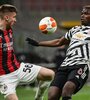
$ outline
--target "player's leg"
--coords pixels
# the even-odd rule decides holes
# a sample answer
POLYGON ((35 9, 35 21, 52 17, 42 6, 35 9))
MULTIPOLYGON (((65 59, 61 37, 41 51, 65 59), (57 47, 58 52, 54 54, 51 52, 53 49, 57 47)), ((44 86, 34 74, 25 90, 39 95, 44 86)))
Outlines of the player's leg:
POLYGON ((73 82, 70 81, 66 82, 66 83, 63 88, 62 93, 62 100, 71 100, 71 97, 74 92, 74 91, 76 88, 76 86, 73 82), (67 91, 68 91, 68 92, 67 93, 67 91))
POLYGON ((35 97, 35 100, 43 100, 43 97, 44 93, 49 85, 50 82, 48 81, 51 81, 53 79, 54 75, 55 74, 53 70, 43 67, 41 67, 41 68, 38 75, 38 80, 42 80, 40 81, 39 82, 38 89, 37 89, 35 97))
POLYGON ((20 81, 20 78, 18 77, 19 75, 19 70, 21 69, 16 70, 16 71, 6 75, 2 76, 0 76, 0 91, 3 96, 4 96, 5 100, 18 100, 18 98, 16 92, 16 88, 20 81))
POLYGON ((88 71, 88 66, 86 65, 80 65, 80 67, 75 69, 71 70, 72 71, 68 73, 70 73, 68 77, 68 80, 65 84, 62 91, 62 100, 71 100, 72 93, 73 94, 77 92, 82 88, 86 81, 88 77, 89 69, 88 71))
POLYGON ((58 70, 56 73, 54 78, 50 85, 50 87, 48 93, 48 100, 59 100, 61 96, 62 92, 62 89, 67 79, 67 72, 62 70, 58 70))
POLYGON ((35 96, 35 100, 43 100, 44 94, 47 89, 49 86, 50 82, 48 81, 39 81, 38 85, 35 96))
POLYGON ((18 100, 18 98, 16 94, 11 94, 7 96, 6 95, 6 100, 18 100))
POLYGON ((42 66, 38 74, 37 79, 40 80, 45 81, 49 81, 53 79, 55 74, 55 72, 53 70, 43 67, 42 66))
MULTIPOLYGON (((43 100, 44 95, 49 86, 51 82, 52 81, 38 81, 38 85, 36 90, 35 99, 36 100, 43 100)), ((56 69, 57 68, 52 68, 51 71, 52 69, 55 73, 56 69)))
POLYGON ((61 96, 61 89, 56 86, 50 86, 48 93, 48 100, 59 100, 61 96))
POLYGON ((18 100, 18 98, 16 94, 16 87, 18 83, 18 78, 16 77, 17 75, 17 71, 14 72, 9 74, 8 74, 4 76, 0 76, 0 91, 3 96, 4 96, 5 100, 18 100))
POLYGON ((46 81, 51 81, 53 78, 55 74, 55 72, 53 70, 39 66, 34 64, 26 63, 21 63, 18 73, 19 73, 19 76, 18 76, 21 80, 22 81, 28 83, 26 82, 30 82, 31 84, 31 82, 36 80, 36 78, 39 82, 39 80, 46 81))
MULTIPOLYGON (((30 82, 31 84, 31 82, 36 80, 37 79, 39 81, 50 81, 54 78, 55 72, 52 70, 47 68, 32 64, 28 63, 21 63, 19 70, 19 74, 20 72, 19 77, 21 80, 19 81, 23 82, 22 81, 26 83, 26 82, 30 82)), ((42 83, 40 87, 44 88, 42 90, 43 92, 41 93, 44 93, 45 89, 46 88, 42 87, 44 83, 42 83)))

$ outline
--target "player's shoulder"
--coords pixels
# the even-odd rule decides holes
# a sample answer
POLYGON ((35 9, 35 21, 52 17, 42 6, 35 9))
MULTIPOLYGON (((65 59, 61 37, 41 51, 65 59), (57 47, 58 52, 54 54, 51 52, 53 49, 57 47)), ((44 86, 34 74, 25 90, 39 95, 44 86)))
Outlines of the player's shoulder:
POLYGON ((76 26, 75 26, 70 29, 71 30, 81 29, 83 27, 80 25, 76 26))
POLYGON ((70 29, 90 29, 90 26, 80 25, 76 26, 75 26, 70 29))

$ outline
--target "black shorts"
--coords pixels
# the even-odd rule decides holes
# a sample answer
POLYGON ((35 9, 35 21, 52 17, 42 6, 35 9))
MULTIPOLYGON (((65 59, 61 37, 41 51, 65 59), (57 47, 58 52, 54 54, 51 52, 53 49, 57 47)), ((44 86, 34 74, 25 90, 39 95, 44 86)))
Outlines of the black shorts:
POLYGON ((56 73, 53 81, 52 82, 50 86, 55 86, 61 89, 61 91, 64 85, 67 81, 71 81, 75 83, 76 87, 76 91, 75 89, 74 93, 78 92, 81 88, 82 88, 86 81, 88 77, 89 71, 88 65, 82 64, 84 65, 79 65, 69 66, 62 68, 60 67, 56 73))

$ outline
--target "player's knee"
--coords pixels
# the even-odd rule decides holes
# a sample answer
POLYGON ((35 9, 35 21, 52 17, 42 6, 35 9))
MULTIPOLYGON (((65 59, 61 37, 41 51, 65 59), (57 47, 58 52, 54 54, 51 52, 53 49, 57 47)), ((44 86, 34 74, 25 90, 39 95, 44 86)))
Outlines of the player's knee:
POLYGON ((5 98, 7 99, 5 100, 18 100, 18 96, 17 98, 16 94, 11 94, 9 96, 8 94, 5 98))
POLYGON ((41 68, 41 69, 38 75, 38 79, 40 80, 44 80, 44 81, 48 80, 49 81, 53 79, 55 74, 56 73, 52 70, 45 68, 41 68))
POLYGON ((48 95, 48 100, 59 100, 59 95, 54 92, 49 92, 48 95))
POLYGON ((50 77, 49 75, 50 79, 51 80, 54 78, 55 74, 55 73, 52 69, 50 72, 50 77))
POLYGON ((50 81, 54 78, 55 74, 53 71, 50 71, 46 74, 48 75, 43 75, 44 79, 50 81))
POLYGON ((62 93, 62 97, 71 96, 74 92, 76 87, 74 83, 69 81, 69 82, 66 83, 63 88, 62 93))
POLYGON ((61 92, 60 89, 54 86, 52 86, 49 88, 48 95, 48 100, 59 100, 60 96, 61 96, 61 92))

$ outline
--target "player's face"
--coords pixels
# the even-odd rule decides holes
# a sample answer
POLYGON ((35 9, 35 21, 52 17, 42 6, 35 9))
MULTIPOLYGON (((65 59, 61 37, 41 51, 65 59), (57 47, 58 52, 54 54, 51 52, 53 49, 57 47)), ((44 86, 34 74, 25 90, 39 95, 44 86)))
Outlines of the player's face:
POLYGON ((81 15, 81 21, 82 25, 89 25, 90 27, 90 9, 83 8, 81 15))
POLYGON ((11 26, 15 24, 16 20, 16 13, 14 12, 9 12, 11 13, 7 13, 9 14, 5 16, 5 18, 7 25, 11 26))

